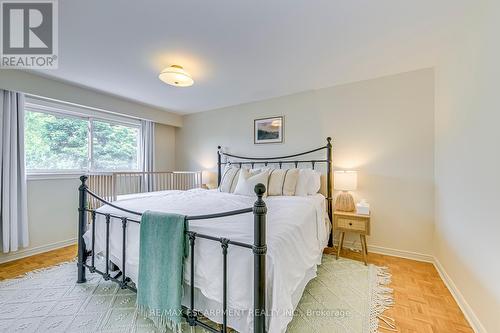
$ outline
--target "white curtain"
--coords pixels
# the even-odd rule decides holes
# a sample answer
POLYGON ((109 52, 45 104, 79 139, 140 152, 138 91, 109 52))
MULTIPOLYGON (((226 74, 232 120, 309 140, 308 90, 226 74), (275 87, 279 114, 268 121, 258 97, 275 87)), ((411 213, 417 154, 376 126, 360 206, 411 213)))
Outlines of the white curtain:
MULTIPOLYGON (((154 131, 155 123, 147 120, 141 120, 141 129, 142 135, 141 139, 142 171, 145 172, 154 172, 154 151, 155 149, 154 144, 155 138, 154 131)), ((152 191, 154 190, 153 177, 150 175, 144 177, 142 184, 143 184, 142 189, 143 192, 152 191)))
POLYGON ((16 251, 21 247, 27 247, 29 242, 28 231, 27 208, 27 191, 25 171, 24 140, 24 94, 4 90, 0 90, 0 147, 1 151, 0 158, 0 211, 1 227, 0 231, 3 251, 5 253, 16 251))

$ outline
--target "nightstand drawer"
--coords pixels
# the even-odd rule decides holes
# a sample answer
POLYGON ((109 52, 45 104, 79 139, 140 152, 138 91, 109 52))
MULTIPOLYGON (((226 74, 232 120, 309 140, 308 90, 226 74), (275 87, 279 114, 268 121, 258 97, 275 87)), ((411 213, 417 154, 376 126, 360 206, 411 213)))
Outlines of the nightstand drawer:
POLYGON ((341 217, 337 217, 337 227, 339 228, 356 231, 364 232, 368 231, 366 229, 367 224, 366 222, 362 220, 350 219, 341 217))

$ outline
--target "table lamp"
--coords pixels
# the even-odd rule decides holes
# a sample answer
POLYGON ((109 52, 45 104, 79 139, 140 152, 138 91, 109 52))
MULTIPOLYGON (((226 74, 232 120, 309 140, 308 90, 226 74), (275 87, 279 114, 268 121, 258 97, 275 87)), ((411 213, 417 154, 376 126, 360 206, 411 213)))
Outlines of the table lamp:
POLYGON ((207 189, 212 189, 217 187, 217 185, 216 174, 213 172, 209 170, 203 170, 202 173, 202 188, 207 189))
POLYGON ((334 176, 334 189, 342 191, 337 197, 335 204, 335 209, 340 211, 351 212, 355 210, 355 206, 354 201, 352 195, 348 191, 356 190, 357 186, 357 171, 335 171, 334 176))

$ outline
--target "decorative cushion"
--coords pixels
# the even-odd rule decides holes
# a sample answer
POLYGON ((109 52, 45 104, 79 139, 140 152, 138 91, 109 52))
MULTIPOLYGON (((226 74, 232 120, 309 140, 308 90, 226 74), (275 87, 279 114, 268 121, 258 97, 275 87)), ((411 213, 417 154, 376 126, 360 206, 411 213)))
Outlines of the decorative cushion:
POLYGON ((271 169, 269 174, 268 191, 268 196, 291 196, 295 195, 295 191, 297 183, 299 176, 299 169, 271 169))
POLYGON ((318 171, 314 170, 310 170, 310 176, 308 186, 308 195, 313 195, 317 194, 320 190, 321 186, 321 173, 318 171))
POLYGON ((301 196, 314 195, 320 191, 321 185, 321 172, 311 169, 300 169, 299 175, 295 192, 295 196, 301 196))
POLYGON ((234 179, 231 186, 230 191, 230 193, 234 193, 239 177, 240 171, 243 169, 239 168, 238 169, 234 177, 234 179))
POLYGON ((307 169, 300 169, 296 187, 295 192, 295 196, 307 196, 308 194, 309 185, 310 177, 312 177, 311 172, 313 170, 307 169))
POLYGON ((228 165, 227 165, 222 175, 221 182, 218 189, 220 192, 233 193, 236 186, 236 184, 238 180, 238 176, 240 172, 240 169, 234 166, 228 165))
MULTIPOLYGON (((246 169, 241 169, 236 186, 235 191, 234 189, 234 194, 238 194, 248 196, 256 196, 254 189, 257 184, 261 183, 265 185, 268 183, 269 174, 269 170, 263 170, 260 172, 252 172, 252 170, 246 169)), ((267 190, 263 197, 267 196, 267 190)))

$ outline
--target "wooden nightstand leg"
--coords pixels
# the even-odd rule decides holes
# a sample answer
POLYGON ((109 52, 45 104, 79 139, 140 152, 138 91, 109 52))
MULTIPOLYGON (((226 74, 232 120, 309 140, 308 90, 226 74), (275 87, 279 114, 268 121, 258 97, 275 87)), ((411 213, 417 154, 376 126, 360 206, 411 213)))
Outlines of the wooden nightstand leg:
POLYGON ((340 237, 338 244, 338 245, 336 258, 337 260, 340 255, 341 249, 342 249, 344 240, 345 232, 341 232, 340 237))
POLYGON ((363 235, 363 239, 365 251, 366 255, 368 255, 367 245, 366 236, 367 235, 363 235))
POLYGON ((365 264, 366 265, 367 265, 366 254, 366 246, 365 244, 363 235, 360 234, 360 240, 362 248, 363 260, 365 264))

